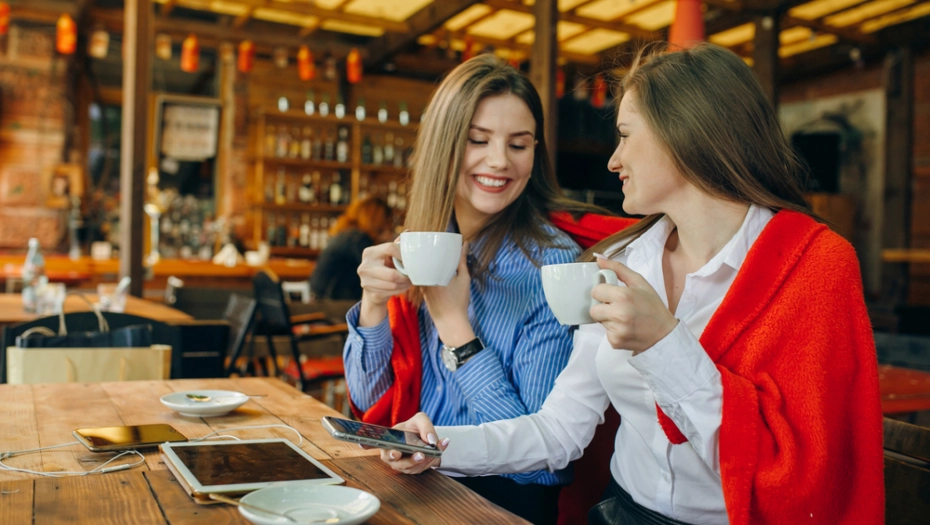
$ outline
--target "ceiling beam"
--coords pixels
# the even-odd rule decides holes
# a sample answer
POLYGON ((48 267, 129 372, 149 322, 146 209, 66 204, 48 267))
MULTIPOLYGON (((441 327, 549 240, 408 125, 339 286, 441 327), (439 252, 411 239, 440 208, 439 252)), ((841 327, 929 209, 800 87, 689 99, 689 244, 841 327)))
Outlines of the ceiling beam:
POLYGON ((433 2, 408 18, 407 23, 410 28, 405 34, 387 33, 371 41, 367 46, 368 58, 365 66, 376 66, 394 54, 416 41, 419 36, 433 31, 454 16, 481 0, 442 0, 433 2))
POLYGON ((249 21, 254 13, 254 9, 250 8, 247 12, 243 14, 236 17, 232 24, 232 27, 238 29, 244 27, 249 21))
POLYGON ((177 5, 177 0, 169 0, 161 5, 161 14, 165 16, 169 15, 177 5))
MULTIPOLYGON (((621 23, 616 21, 605 21, 582 17, 568 13, 564 13, 560 15, 560 20, 585 25, 591 27, 605 29, 627 33, 633 36, 641 39, 654 40, 657 33, 646 30, 634 25, 621 23)), ((533 14, 533 6, 528 6, 521 3, 517 3, 504 0, 484 0, 482 3, 496 9, 503 9, 530 14, 533 14)))
POLYGON ((860 43, 871 43, 876 41, 874 37, 860 32, 850 28, 842 28, 829 25, 819 21, 811 20, 807 20, 785 15, 782 20, 783 25, 786 29, 794 26, 806 27, 820 32, 833 34, 848 41, 860 43))
MULTIPOLYGON (((512 40, 498 39, 476 35, 468 35, 477 44, 481 44, 498 48, 522 51, 529 55, 532 51, 532 44, 526 44, 517 42, 512 40)), ((601 62, 600 55, 590 55, 568 52, 560 49, 558 55, 561 57, 571 61, 587 64, 597 64, 601 62)), ((463 30, 448 34, 455 39, 463 39, 465 35, 463 30)))
POLYGON ((314 16, 329 20, 336 20, 344 22, 382 28, 391 32, 405 33, 411 30, 410 25, 405 22, 401 22, 339 11, 335 11, 318 7, 314 4, 307 3, 287 2, 275 0, 232 0, 236 3, 248 6, 252 8, 265 8, 296 13, 302 15, 314 16))

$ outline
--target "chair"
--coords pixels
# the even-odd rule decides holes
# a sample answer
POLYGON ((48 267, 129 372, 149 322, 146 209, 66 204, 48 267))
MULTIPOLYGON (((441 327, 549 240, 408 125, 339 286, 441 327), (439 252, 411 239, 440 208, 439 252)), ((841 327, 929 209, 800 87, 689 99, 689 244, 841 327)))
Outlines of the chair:
POLYGON ((246 340, 253 327, 256 309, 256 300, 237 294, 233 294, 229 296, 223 317, 229 323, 230 329, 229 333, 228 360, 225 372, 227 377, 236 371, 237 363, 246 340))
MULTIPOLYGON (((152 327, 152 343, 168 345, 172 348, 171 363, 171 379, 183 377, 183 360, 182 341, 178 327, 162 322, 148 318, 130 314, 110 312, 101 312, 110 328, 114 329, 134 325, 146 324, 152 327)), ((16 337, 28 330, 35 327, 46 327, 56 332, 59 326, 59 315, 52 315, 16 325, 3 327, 3 340, 0 349, 0 383, 5 383, 7 378, 6 363, 6 349, 15 345, 16 337)), ((66 324, 69 332, 95 331, 99 329, 98 319, 94 312, 75 312, 65 314, 66 324)))
POLYGON ((258 272, 253 279, 253 289, 257 308, 261 315, 261 326, 265 332, 275 374, 280 375, 277 356, 272 336, 275 333, 286 335, 291 348, 292 359, 284 374, 294 379, 298 388, 302 390, 310 386, 314 386, 342 379, 344 375, 341 356, 333 356, 316 359, 302 358, 298 342, 319 340, 334 336, 345 338, 348 334, 348 326, 344 323, 333 323, 321 312, 291 316, 279 278, 272 272, 266 269, 258 272))
POLYGON ((309 280, 304 280, 302 281, 282 281, 281 285, 285 295, 285 299, 290 303, 292 294, 296 294, 300 296, 300 302, 306 304, 310 302, 311 298, 311 292, 309 280))
POLYGON ((886 417, 883 422, 884 437, 885 491, 886 500, 885 521, 886 525, 911 525, 926 524, 930 511, 930 448, 930 429, 909 424, 886 417))

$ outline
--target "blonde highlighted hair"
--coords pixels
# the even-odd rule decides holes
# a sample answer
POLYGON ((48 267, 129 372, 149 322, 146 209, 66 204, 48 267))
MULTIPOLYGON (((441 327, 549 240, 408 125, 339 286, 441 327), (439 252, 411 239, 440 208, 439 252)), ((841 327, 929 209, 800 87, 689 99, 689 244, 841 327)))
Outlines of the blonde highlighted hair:
MULTIPOLYGON (((800 181, 803 167, 781 130, 776 112, 750 68, 733 52, 712 44, 701 44, 686 50, 668 52, 659 45, 643 47, 638 53, 629 72, 620 82, 620 98, 633 96, 638 110, 664 147, 684 179, 709 195, 733 202, 756 204, 773 210, 790 209, 814 216, 803 197, 800 181)), ((593 254, 620 245, 611 255, 636 238, 661 218, 662 214, 647 216, 637 224, 611 236, 585 252, 581 259, 593 260, 593 254)))

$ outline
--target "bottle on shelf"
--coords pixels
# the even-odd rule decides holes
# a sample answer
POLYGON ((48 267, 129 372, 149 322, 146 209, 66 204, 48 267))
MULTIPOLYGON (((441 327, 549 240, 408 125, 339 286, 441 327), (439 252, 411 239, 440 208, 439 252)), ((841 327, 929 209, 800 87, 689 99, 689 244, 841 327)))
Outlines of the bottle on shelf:
POLYGON ((322 96, 322 100, 319 105, 319 111, 320 115, 324 117, 328 116, 329 112, 329 94, 325 92, 322 96))
POLYGON ((291 217, 289 235, 288 242, 288 246, 293 247, 297 247, 299 242, 300 234, 300 225, 297 214, 291 217))
POLYGON ((276 232, 276 238, 277 246, 284 247, 288 246, 287 236, 288 234, 286 223, 286 217, 283 213, 278 215, 278 220, 276 232))
POLYGON ((402 126, 405 126, 409 124, 409 118, 410 120, 409 114, 407 110, 407 106, 405 102, 401 102, 399 105, 399 121, 402 126))
POLYGON ((341 177, 339 172, 335 172, 332 177, 332 181, 329 190, 329 198, 330 204, 334 205, 338 205, 342 203, 343 194, 342 190, 341 181, 341 177))
POLYGON ((339 162, 346 163, 349 159, 349 148, 348 139, 349 131, 347 126, 340 126, 338 129, 338 139, 336 147, 336 160, 339 162))
POLYGON ((300 146, 300 157, 304 160, 309 160, 312 155, 312 141, 313 137, 312 128, 308 126, 303 127, 303 133, 301 137, 300 146))
POLYGON ((267 218, 266 235, 266 240, 270 246, 277 246, 277 233, 275 217, 274 213, 269 213, 267 218))
POLYGON ((313 216, 311 221, 309 243, 308 245, 310 249, 318 250, 320 245, 320 226, 319 217, 313 216))
POLYGON ((286 176, 284 168, 282 167, 278 169, 275 186, 275 204, 282 205, 287 202, 286 187, 286 176))
POLYGON ((334 113, 337 119, 341 119, 345 117, 345 112, 346 110, 344 101, 341 92, 337 96, 337 101, 334 108, 334 113))
POLYGON ((358 121, 364 121, 366 117, 366 113, 365 100, 364 98, 358 98, 357 105, 355 109, 355 116, 358 121))
POLYGON ((273 125, 267 125, 265 133, 264 154, 267 157, 276 157, 277 137, 276 127, 273 125))
POLYGON ((286 203, 292 203, 297 202, 297 196, 299 188, 299 184, 295 180, 291 179, 287 181, 286 203))
POLYGON ((312 152, 311 156, 313 160, 317 161, 321 160, 323 151, 323 143, 322 138, 320 133, 316 133, 312 140, 312 152))
POLYGON ((394 153, 393 166, 398 168, 403 167, 404 163, 404 141, 402 137, 398 136, 395 140, 395 149, 394 153))
POLYGON ((309 214, 304 213, 302 217, 301 223, 299 229, 299 239, 298 243, 301 248, 309 248, 310 230, 310 223, 309 214))
POLYGON ((406 210, 406 189, 405 184, 402 183, 397 186, 396 201, 395 206, 397 210, 406 210))
POLYGON ((289 100, 284 96, 280 96, 277 103, 278 109, 279 111, 283 113, 288 111, 289 109, 289 100))
POLYGON ((381 124, 387 122, 388 118, 388 114, 387 105, 385 101, 381 101, 379 105, 378 116, 378 120, 381 124))
POLYGON ((270 204, 275 203, 275 196, 274 181, 270 177, 265 181, 264 194, 264 202, 270 204))
POLYGON ((313 190, 311 177, 309 173, 305 173, 302 179, 302 183, 298 192, 298 198, 299 202, 306 204, 312 203, 314 199, 314 195, 313 190))
POLYGON ((321 175, 319 171, 313 171, 311 178, 311 202, 314 203, 320 202, 324 200, 325 196, 321 191, 321 175))
POLYGON ((313 90, 309 90, 306 95, 306 100, 304 106, 304 110, 306 115, 311 116, 315 114, 316 110, 315 97, 315 93, 313 90))
POLYGON ((372 164, 379 165, 383 164, 384 160, 382 141, 380 135, 376 135, 373 143, 372 150, 372 164))
POLYGON ((372 144, 369 135, 366 134, 363 140, 361 148, 361 160, 362 164, 372 164, 372 144))
POLYGON ((23 307, 26 312, 35 312, 37 309, 38 297, 47 280, 45 273, 45 266, 44 259, 42 255, 39 242, 37 238, 30 238, 28 242, 28 250, 26 258, 22 268, 22 276, 23 285, 22 294, 23 307))
POLYGON ((333 131, 330 129, 326 131, 324 145, 323 160, 329 161, 333 161, 335 156, 335 150, 334 135, 333 131))
POLYGON ((321 219, 320 227, 319 240, 319 249, 322 250, 326 248, 328 244, 330 237, 329 233, 329 229, 331 222, 335 219, 328 219, 325 217, 321 219))
POLYGON ((294 159, 298 158, 300 156, 301 142, 300 129, 296 126, 291 128, 289 143, 288 157, 294 159))
POLYGON ((388 132, 385 136, 383 151, 384 163, 388 165, 393 165, 395 149, 394 151, 394 138, 393 133, 388 132))
POLYGON ((387 194, 386 202, 389 208, 396 208, 397 204, 397 185, 396 181, 390 181, 388 185, 388 196, 387 194))
POLYGON ((277 134, 277 144, 275 152, 275 157, 280 158, 285 158, 288 154, 290 146, 290 136, 286 127, 284 126, 279 126, 277 134))
POLYGON ((360 175, 359 180, 359 187, 358 198, 359 200, 363 199, 367 197, 369 193, 369 178, 365 175, 360 175))

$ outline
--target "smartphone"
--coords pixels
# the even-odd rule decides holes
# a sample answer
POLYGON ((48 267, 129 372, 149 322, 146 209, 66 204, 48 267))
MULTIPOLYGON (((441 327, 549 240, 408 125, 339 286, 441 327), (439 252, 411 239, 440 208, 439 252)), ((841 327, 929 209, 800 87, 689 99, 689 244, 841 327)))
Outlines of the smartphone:
POLYGON ((167 424, 148 424, 142 425, 78 429, 73 431, 73 435, 90 450, 96 452, 123 450, 148 447, 154 447, 166 442, 186 442, 187 438, 171 426, 167 424))
POLYGON ((321 419, 323 425, 330 434, 337 439, 379 448, 396 450, 410 454, 420 452, 429 457, 440 457, 442 452, 436 446, 423 442, 417 434, 396 429, 349 420, 325 416, 321 419))

